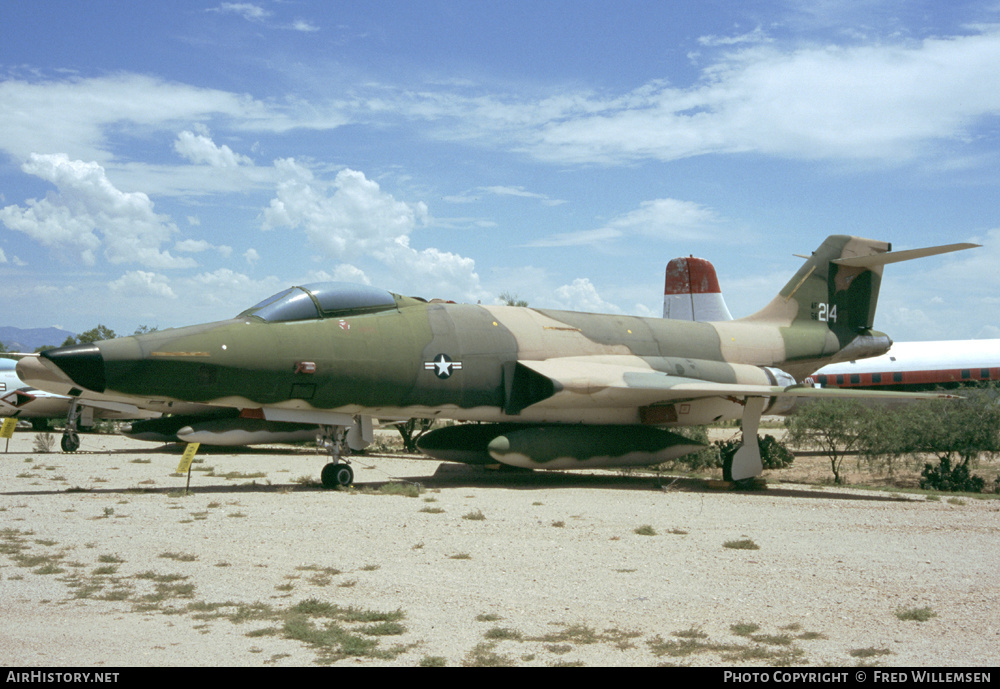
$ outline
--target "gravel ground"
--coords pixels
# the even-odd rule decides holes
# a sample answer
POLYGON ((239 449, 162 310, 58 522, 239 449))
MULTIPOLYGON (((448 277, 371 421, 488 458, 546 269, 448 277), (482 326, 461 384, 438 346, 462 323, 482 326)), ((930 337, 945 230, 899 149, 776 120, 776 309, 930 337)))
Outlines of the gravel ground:
POLYGON ((185 476, 174 475, 180 451, 113 436, 85 435, 79 454, 37 454, 32 450, 33 432, 18 432, 0 463, 0 611, 0 663, 6 666, 139 666, 512 664, 517 665, 782 665, 993 666, 1000 643, 1000 500, 930 501, 914 496, 778 483, 754 494, 713 490, 700 481, 680 480, 662 488, 655 479, 599 472, 500 474, 432 461, 383 456, 355 458, 356 491, 324 491, 315 484, 324 460, 307 451, 288 447, 227 452, 202 449, 191 477, 191 494, 184 495, 185 476), (419 482, 419 497, 379 493, 386 482, 419 482), (926 621, 898 619, 906 610, 930 612, 926 621), (749 539, 758 549, 734 549, 723 544, 749 539))

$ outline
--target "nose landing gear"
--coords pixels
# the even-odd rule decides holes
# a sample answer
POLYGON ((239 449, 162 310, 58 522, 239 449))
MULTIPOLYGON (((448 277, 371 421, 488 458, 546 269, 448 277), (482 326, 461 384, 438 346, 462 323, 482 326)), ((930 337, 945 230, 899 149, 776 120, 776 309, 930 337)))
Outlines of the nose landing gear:
POLYGON ((81 413, 78 402, 75 398, 71 403, 69 409, 64 433, 60 443, 63 452, 69 453, 76 452, 80 446, 80 441, 78 433, 78 423, 81 413))
POLYGON ((326 488, 349 487, 353 482, 354 475, 353 470, 349 464, 343 463, 329 463, 324 466, 321 472, 322 485, 326 488))
POLYGON ((347 428, 343 426, 332 426, 322 425, 317 436, 317 445, 331 456, 332 461, 324 466, 321 472, 321 480, 324 487, 330 489, 341 487, 349 487, 354 481, 354 472, 350 465, 342 457, 350 454, 350 447, 346 441, 347 428))

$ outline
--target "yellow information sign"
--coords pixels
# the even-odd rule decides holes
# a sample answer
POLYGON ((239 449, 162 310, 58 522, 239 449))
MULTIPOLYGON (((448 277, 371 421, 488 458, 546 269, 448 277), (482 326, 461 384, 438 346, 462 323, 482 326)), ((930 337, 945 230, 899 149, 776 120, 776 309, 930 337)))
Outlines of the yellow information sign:
POLYGON ((184 452, 177 470, 177 473, 184 473, 188 472, 194 457, 201 443, 194 442, 196 443, 188 443, 184 452))
POLYGON ((0 438, 10 439, 13 435, 17 424, 17 418, 7 418, 3 420, 2 427, 0 427, 0 438))

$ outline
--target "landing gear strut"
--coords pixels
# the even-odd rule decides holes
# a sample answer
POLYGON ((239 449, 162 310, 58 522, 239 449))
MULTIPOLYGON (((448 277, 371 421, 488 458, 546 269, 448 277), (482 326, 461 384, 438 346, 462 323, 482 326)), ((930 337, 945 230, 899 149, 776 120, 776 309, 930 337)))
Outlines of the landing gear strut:
POLYGON ((80 443, 77 427, 78 421, 81 415, 81 411, 78 404, 78 402, 75 398, 70 405, 65 428, 60 444, 63 451, 68 453, 72 453, 79 449, 80 443))
POLYGON ((320 429, 320 433, 317 437, 317 445, 331 456, 332 461, 324 466, 321 472, 322 485, 326 488, 349 487, 353 482, 354 476, 352 467, 344 459, 342 462, 342 455, 349 455, 350 448, 346 441, 346 428, 342 426, 330 426, 322 425, 320 429))
POLYGON ((766 402, 766 398, 750 397, 745 400, 742 424, 743 443, 732 458, 728 472, 724 466, 724 479, 738 482, 756 478, 762 474, 763 466, 757 437, 761 417, 766 402))

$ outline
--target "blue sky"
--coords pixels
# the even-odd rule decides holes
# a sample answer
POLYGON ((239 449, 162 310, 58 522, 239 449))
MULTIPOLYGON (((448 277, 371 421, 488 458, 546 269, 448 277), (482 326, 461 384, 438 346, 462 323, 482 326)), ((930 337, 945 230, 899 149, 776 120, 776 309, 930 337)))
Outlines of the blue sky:
POLYGON ((161 328, 227 318, 288 285, 328 280, 365 282, 407 295, 489 303, 508 290, 534 306, 659 316, 665 262, 691 253, 714 261, 732 314, 747 315, 766 303, 827 234, 844 233, 891 241, 899 249, 962 241, 982 243, 984 248, 887 267, 875 325, 898 340, 1000 337, 1000 192, 1000 2, 801 1, 767 2, 408 1, 260 2, 36 2, 0 4, 5 33, 0 57, 0 325, 85 330, 101 323, 125 335, 142 325, 161 328))

